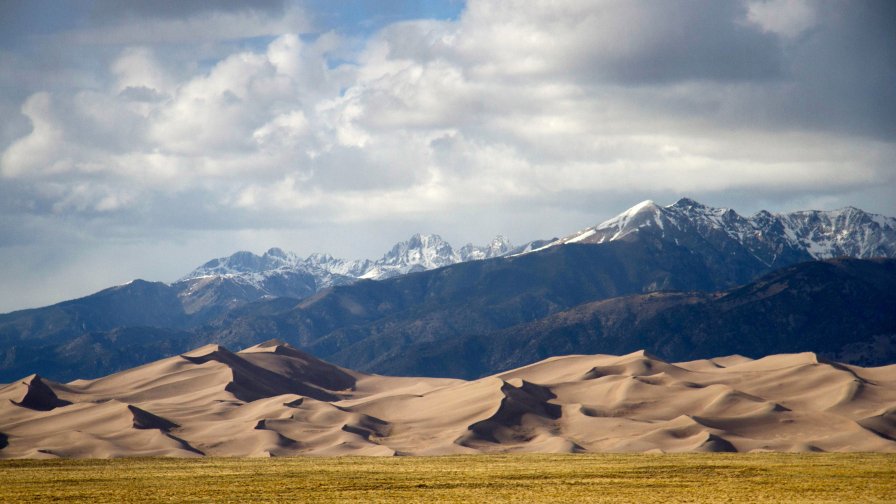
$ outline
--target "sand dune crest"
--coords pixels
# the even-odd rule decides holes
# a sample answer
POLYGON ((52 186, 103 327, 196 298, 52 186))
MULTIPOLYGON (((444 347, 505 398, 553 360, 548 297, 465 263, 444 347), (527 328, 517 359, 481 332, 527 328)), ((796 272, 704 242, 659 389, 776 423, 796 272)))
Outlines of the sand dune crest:
POLYGON ((70 404, 70 402, 60 399, 55 393, 42 379, 39 375, 33 374, 16 383, 10 385, 0 390, 0 398, 6 398, 15 405, 34 410, 43 411, 47 411, 70 404))
POLYGON ((671 364, 643 351, 622 356, 584 355, 558 357, 474 381, 368 375, 325 363, 282 342, 272 340, 236 353, 214 344, 99 379, 59 384, 33 375, 0 388, 0 457, 242 456, 443 454, 484 452, 693 451, 896 451, 896 366, 864 368, 827 361, 811 353, 768 356, 757 360, 733 356, 671 364))

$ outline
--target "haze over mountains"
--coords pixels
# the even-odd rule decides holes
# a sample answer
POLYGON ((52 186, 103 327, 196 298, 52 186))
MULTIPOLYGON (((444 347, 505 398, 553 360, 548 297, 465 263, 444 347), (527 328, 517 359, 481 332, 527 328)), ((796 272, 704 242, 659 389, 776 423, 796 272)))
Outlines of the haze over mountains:
POLYGON ((846 254, 861 259, 896 256, 896 220, 849 208, 832 212, 759 213, 749 218, 684 199, 663 208, 648 201, 596 226, 555 240, 534 242, 515 249, 500 237, 488 246, 454 249, 435 235, 418 235, 396 246, 378 261, 340 260, 320 253, 304 259, 275 248, 260 256, 245 252, 210 261, 174 284, 136 281, 76 300, 0 316, 0 381, 10 381, 35 372, 60 380, 100 376, 215 341, 240 349, 276 337, 338 364, 365 371, 476 378, 561 353, 627 353, 644 347, 662 358, 681 360, 739 352, 754 358, 771 353, 813 350, 832 358, 871 366, 893 361, 894 268, 892 260, 812 262, 846 254))
POLYGON ((671 364, 642 351, 622 356, 578 355, 559 357, 473 381, 369 375, 328 364, 275 340, 234 353, 214 344, 103 378, 61 384, 32 375, 0 389, 0 458, 179 456, 397 455, 424 455, 489 452, 681 451, 896 451, 896 366, 865 368, 827 361, 811 353, 770 356, 757 360, 736 356, 671 364))

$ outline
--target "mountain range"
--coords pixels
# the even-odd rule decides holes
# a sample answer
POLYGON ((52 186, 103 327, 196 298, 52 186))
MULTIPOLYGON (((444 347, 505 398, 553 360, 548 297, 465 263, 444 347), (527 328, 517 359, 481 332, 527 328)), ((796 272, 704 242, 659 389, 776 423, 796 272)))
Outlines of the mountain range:
POLYGON ((747 254, 770 268, 812 259, 827 259, 837 257, 871 258, 876 257, 893 257, 896 253, 896 219, 869 213, 853 207, 849 207, 833 211, 804 211, 774 214, 763 210, 750 217, 741 216, 731 209, 708 207, 688 198, 682 198, 674 204, 662 207, 649 200, 642 202, 619 215, 596 226, 585 229, 567 237, 552 241, 548 246, 569 243, 587 243, 600 244, 633 236, 649 234, 657 239, 672 240, 693 249, 703 249, 707 247, 739 256, 747 254))
POLYGON ((436 235, 416 235, 375 261, 342 260, 320 253, 305 258, 274 248, 260 256, 245 252, 210 261, 173 284, 140 280, 52 306, 0 315, 0 382, 35 372, 61 380, 101 376, 211 342, 242 348, 276 337, 334 363, 369 372, 476 378, 561 353, 626 353, 643 347, 662 358, 682 360, 734 353, 756 357, 772 353, 811 350, 833 359, 869 365, 893 362, 894 262, 871 258, 896 256, 896 220, 849 208, 830 212, 758 213, 750 218, 683 199, 665 207, 646 201, 609 220, 559 239, 537 241, 515 248, 499 237, 486 247, 466 246, 456 251, 436 235), (830 258, 852 256, 859 261, 830 258))
POLYGON ((260 256, 244 251, 209 261, 179 280, 195 286, 205 279, 230 280, 262 296, 303 298, 327 287, 349 284, 361 279, 380 280, 469 261, 524 254, 568 243, 597 244, 649 236, 656 240, 673 241, 715 261, 726 262, 728 267, 739 270, 751 280, 759 270, 767 271, 804 261, 845 256, 859 258, 896 257, 896 219, 870 214, 851 207, 833 211, 806 211, 778 214, 762 211, 751 217, 743 217, 732 210, 708 207, 684 197, 673 204, 662 208, 648 199, 613 218, 560 239, 538 240, 516 247, 500 234, 485 246, 466 245, 457 250, 437 235, 415 234, 409 240, 398 243, 378 260, 346 260, 319 253, 303 258, 294 253, 272 248, 260 256))
POLYGON ((288 297, 303 298, 327 287, 349 284, 362 279, 381 280, 405 274, 433 269, 463 262, 500 257, 516 251, 507 239, 499 235, 486 246, 468 244, 457 250, 436 234, 415 234, 406 241, 398 242, 378 260, 346 260, 322 253, 315 253, 305 258, 278 248, 271 248, 260 256, 247 251, 238 252, 230 256, 214 259, 197 268, 185 276, 177 283, 187 285, 183 297, 191 298, 210 281, 228 280, 250 292, 255 292, 256 299, 263 297, 288 297))
POLYGON ((622 354, 643 348, 668 360, 685 360, 700 356, 737 354, 757 358, 767 354, 812 351, 827 359, 866 365, 880 365, 896 362, 896 259, 861 260, 842 258, 833 260, 806 262, 778 270, 744 286, 720 292, 666 291, 611 298, 581 304, 535 320, 484 333, 459 335, 444 341, 412 343, 397 352, 384 352, 376 368, 378 372, 402 375, 428 371, 435 376, 478 377, 497 369, 508 369, 556 355, 599 352, 622 354))

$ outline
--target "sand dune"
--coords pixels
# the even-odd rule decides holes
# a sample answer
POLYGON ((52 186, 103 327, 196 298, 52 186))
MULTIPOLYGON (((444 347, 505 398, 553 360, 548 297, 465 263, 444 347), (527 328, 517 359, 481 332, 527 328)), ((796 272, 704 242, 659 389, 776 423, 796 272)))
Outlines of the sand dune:
POLYGON ((475 381, 369 375, 333 366, 275 340, 235 353, 215 344, 102 378, 61 384, 32 375, 0 388, 0 458, 162 456, 236 456, 449 454, 482 452, 685 451, 896 451, 896 366, 864 368, 825 361, 810 353, 770 356, 755 360, 737 356, 671 364, 642 351, 622 356, 562 356, 475 381))

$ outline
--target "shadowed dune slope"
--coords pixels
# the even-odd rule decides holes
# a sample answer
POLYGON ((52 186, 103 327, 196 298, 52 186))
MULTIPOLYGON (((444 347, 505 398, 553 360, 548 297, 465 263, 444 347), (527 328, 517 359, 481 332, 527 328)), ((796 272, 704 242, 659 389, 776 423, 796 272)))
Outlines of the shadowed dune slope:
POLYGON ((274 340, 234 353, 216 344, 105 377, 60 384, 32 375, 0 388, 0 458, 164 456, 236 456, 449 454, 487 452, 522 452, 873 451, 896 452, 896 366, 865 368, 828 361, 812 353, 774 355, 755 360, 739 356, 675 363, 666 362, 644 351, 621 356, 577 355, 558 357, 474 381, 369 375, 334 366, 274 340))

